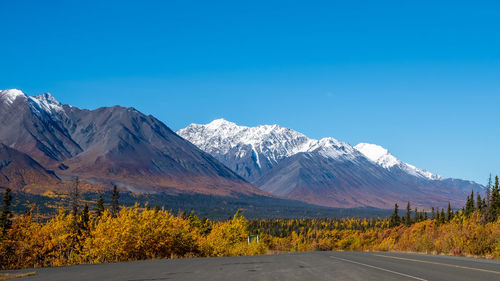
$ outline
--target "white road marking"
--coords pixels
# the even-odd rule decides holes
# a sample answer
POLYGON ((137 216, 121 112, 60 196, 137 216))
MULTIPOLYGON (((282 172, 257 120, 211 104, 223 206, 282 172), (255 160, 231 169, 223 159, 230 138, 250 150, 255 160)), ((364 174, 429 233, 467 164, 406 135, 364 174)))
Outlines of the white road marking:
POLYGON ((398 257, 387 255, 380 255, 374 254, 374 256, 377 256, 387 258, 402 260, 417 262, 424 263, 439 265, 452 267, 479 271, 491 273, 500 274, 500 272, 498 271, 484 269, 478 268, 469 267, 456 265, 443 263, 437 262, 427 261, 415 259, 406 258, 398 257))
POLYGON ((346 259, 340 258, 334 256, 330 256, 330 258, 334 258, 335 259, 360 265, 376 269, 388 272, 399 275, 403 276, 417 280, 425 281, 429 281, 428 280, 417 277, 402 273, 394 271, 387 269, 382 268, 375 266, 362 263, 346 259))

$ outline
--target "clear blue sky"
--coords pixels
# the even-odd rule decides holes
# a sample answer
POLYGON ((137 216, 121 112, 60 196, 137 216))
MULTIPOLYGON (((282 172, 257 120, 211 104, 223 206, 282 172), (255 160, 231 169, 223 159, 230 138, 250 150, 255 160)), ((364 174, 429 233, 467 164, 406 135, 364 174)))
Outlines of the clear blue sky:
POLYGON ((49 91, 62 102, 85 108, 115 105, 132 106, 163 121, 174 130, 192 123, 206 123, 221 117, 245 125, 271 124, 276 123, 292 128, 314 138, 331 136, 354 145, 360 142, 377 143, 387 148, 400 159, 444 176, 470 179, 484 183, 489 172, 500 174, 500 5, 498 1, 279 1, 214 1, 1 1, 0 88, 18 88, 30 95, 49 91))

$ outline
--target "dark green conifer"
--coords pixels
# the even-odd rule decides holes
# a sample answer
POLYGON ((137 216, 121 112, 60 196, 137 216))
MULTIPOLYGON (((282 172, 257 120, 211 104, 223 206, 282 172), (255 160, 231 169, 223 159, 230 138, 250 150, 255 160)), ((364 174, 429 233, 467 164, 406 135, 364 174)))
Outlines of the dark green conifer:
POLYGON ((96 207, 96 216, 99 217, 100 217, 105 210, 104 201, 101 194, 100 196, 99 194, 98 202, 97 200, 96 207))
POLYGON ((9 228, 11 227, 12 223, 11 219, 12 217, 12 213, 10 209, 11 201, 12 201, 11 190, 10 188, 6 188, 6 189, 3 196, 3 204, 2 209, 0 215, 0 227, 1 235, 4 236, 9 228))
POLYGON ((89 209, 87 203, 85 203, 81 213, 80 216, 80 228, 83 229, 88 229, 90 218, 89 209))
POLYGON ((113 188, 112 196, 111 209, 111 213, 113 217, 116 217, 119 211, 120 206, 119 203, 119 193, 118 189, 116 185, 114 185, 113 188))
POLYGON ((400 225, 401 220, 398 214, 398 204, 396 203, 394 207, 394 210, 390 218, 390 227, 392 227, 400 225))
POLYGON ((71 188, 69 199, 70 197, 70 203, 71 211, 74 217, 76 218, 78 214, 79 206, 80 203, 79 202, 80 198, 78 197, 80 196, 79 191, 79 179, 80 178, 76 177, 73 182, 72 190, 71 188))
POLYGON ((489 204, 488 205, 488 221, 491 222, 496 221, 498 217, 500 214, 500 194, 498 176, 496 176, 495 179, 495 183, 491 191, 490 200, 489 204))
POLYGON ((411 213, 410 202, 408 201, 406 209, 405 222, 405 223, 407 226, 411 225, 411 213))
POLYGON ((452 219, 453 215, 453 210, 452 212, 450 201, 448 204, 446 216, 446 221, 448 221, 448 222, 452 219))
POLYGON ((440 223, 445 223, 446 219, 445 215, 444 208, 441 209, 440 218, 440 223))
POLYGON ((474 192, 472 189, 471 194, 471 195, 467 197, 464 214, 467 218, 471 216, 470 215, 475 211, 474 194, 474 192))
POLYGON ((485 195, 487 196, 485 196, 487 207, 489 204, 491 195, 492 181, 491 173, 490 173, 487 186, 486 187, 485 195))

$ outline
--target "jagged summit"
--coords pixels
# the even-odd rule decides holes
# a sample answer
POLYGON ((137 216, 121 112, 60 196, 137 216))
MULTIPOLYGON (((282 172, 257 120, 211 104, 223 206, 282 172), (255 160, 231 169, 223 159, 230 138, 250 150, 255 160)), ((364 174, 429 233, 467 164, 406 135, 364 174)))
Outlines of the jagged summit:
POLYGON ((34 97, 28 97, 29 101, 30 101, 30 105, 35 111, 44 112, 47 114, 51 115, 59 113, 63 111, 63 107, 61 103, 54 98, 50 93, 43 93, 45 94, 41 94, 34 97))
MULTIPOLYGON (((216 151, 220 153, 227 153, 236 147, 250 147, 255 153, 261 153, 271 161, 276 162, 285 157, 288 157, 303 152, 312 152, 319 149, 327 150, 338 149, 351 153, 357 153, 349 144, 341 142, 333 138, 326 138, 319 140, 309 138, 297 131, 277 125, 260 125, 255 127, 241 126, 224 119, 217 119, 205 125, 197 124, 191 124, 185 128, 177 131, 177 133, 203 149, 216 151)), ((241 153, 240 156, 244 157, 246 153, 241 153)))
POLYGON ((255 180, 268 170, 275 166, 279 161, 299 153, 317 153, 325 157, 343 159, 351 159, 361 155, 355 149, 348 144, 339 141, 333 138, 326 138, 319 140, 309 138, 294 130, 277 125, 262 125, 254 127, 242 126, 223 119, 217 119, 205 125, 192 124, 176 132, 203 150, 213 155, 241 175, 251 181, 255 180))
POLYGON ((36 114, 41 116, 45 115, 52 116, 63 111, 63 105, 53 97, 50 93, 46 93, 40 94, 36 96, 29 96, 20 90, 16 89, 7 89, 0 91, 0 104, 4 103, 3 104, 7 106, 6 109, 11 108, 15 101, 20 98, 24 104, 27 104, 31 111, 36 114))

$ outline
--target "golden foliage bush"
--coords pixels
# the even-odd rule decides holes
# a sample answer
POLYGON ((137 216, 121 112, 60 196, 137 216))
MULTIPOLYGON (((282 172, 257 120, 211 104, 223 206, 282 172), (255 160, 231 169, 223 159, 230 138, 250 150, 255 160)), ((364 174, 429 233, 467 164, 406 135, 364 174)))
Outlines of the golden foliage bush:
POLYGON ((248 227, 246 219, 238 214, 235 214, 232 220, 227 220, 229 221, 215 223, 211 231, 203 241, 202 245, 203 253, 208 256, 237 256, 262 254, 267 251, 263 244, 254 242, 250 243, 247 242, 248 235, 247 227, 248 227))
POLYGON ((123 208, 114 219, 107 210, 100 218, 98 218, 95 222, 84 242, 84 246, 80 256, 86 262, 96 263, 161 258, 166 258, 174 256, 179 257, 197 254, 199 246, 199 238, 197 232, 189 227, 189 222, 181 218, 172 216, 168 211, 161 211, 147 210, 141 211, 136 207, 134 208, 123 208))
POLYGON ((87 222, 83 216, 76 217, 61 210, 57 216, 45 222, 36 222, 30 213, 25 214, 17 217, 5 237, 0 238, 0 269, 7 269, 69 265, 84 263, 97 263, 180 257, 207 256, 225 256, 262 254, 268 251, 264 243, 248 242, 247 220, 241 216, 237 215, 232 219, 224 222, 200 221, 197 217, 192 215, 188 217, 176 216, 167 211, 142 209, 137 206, 131 207, 125 207, 114 217, 107 210, 99 217, 90 217, 87 222))

